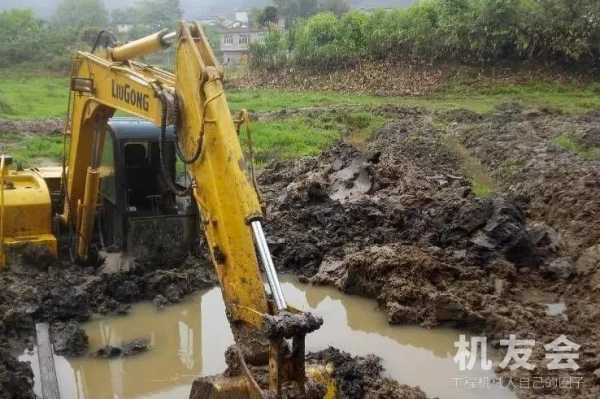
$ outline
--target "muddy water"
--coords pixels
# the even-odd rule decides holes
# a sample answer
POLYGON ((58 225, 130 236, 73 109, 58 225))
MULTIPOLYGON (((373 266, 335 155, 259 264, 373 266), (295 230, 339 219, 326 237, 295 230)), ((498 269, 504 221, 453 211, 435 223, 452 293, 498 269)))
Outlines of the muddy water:
MULTIPOLYGON (((91 351, 108 344, 117 345, 134 338, 145 337, 150 339, 152 350, 137 356, 110 360, 90 358, 70 359, 56 357, 56 364, 62 398, 112 399, 139 398, 186 398, 191 383, 196 376, 220 373, 225 367, 223 352, 233 341, 224 313, 224 309, 219 290, 215 288, 195 295, 186 302, 157 311, 152 304, 141 304, 134 306, 130 315, 123 317, 105 318, 86 323, 84 327, 90 338, 91 351)), ((319 350, 331 345, 358 355, 373 353, 381 356, 390 376, 405 384, 418 385, 430 396, 442 398, 515 398, 509 390, 496 387, 469 389, 456 387, 458 378, 469 377, 471 382, 493 377, 493 372, 477 370, 462 374, 452 359, 456 351, 454 344, 461 332, 450 329, 427 330, 415 327, 393 327, 388 325, 382 312, 378 311, 373 301, 345 295, 334 289, 302 285, 291 279, 284 279, 283 287, 289 302, 306 310, 311 310, 324 317, 325 323, 322 329, 308 337, 308 350, 319 350)), ((22 355, 22 360, 35 359, 35 353, 22 355)), ((36 376, 36 392, 39 393, 38 370, 33 369, 36 376)))

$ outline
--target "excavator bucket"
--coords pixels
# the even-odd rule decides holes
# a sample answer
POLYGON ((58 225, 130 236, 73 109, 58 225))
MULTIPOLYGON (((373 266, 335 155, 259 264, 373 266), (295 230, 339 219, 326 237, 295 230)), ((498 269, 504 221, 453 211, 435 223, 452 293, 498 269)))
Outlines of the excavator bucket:
POLYGON ((305 349, 305 338, 307 334, 316 330, 322 325, 322 319, 307 312, 302 312, 292 307, 275 315, 265 315, 263 325, 260 331, 248 329, 238 323, 231 323, 237 344, 230 347, 226 353, 228 368, 224 375, 213 377, 206 377, 195 380, 189 397, 193 399, 216 398, 233 398, 264 399, 268 398, 311 399, 336 398, 335 381, 333 377, 332 367, 306 362, 305 349))
MULTIPOLYGON (((194 381, 190 394, 189 399, 260 399, 273 398, 277 397, 268 392, 261 391, 257 391, 253 381, 246 376, 234 376, 230 377, 222 376, 214 376, 210 377, 201 377, 194 381)), ((334 378, 332 376, 332 368, 318 365, 313 365, 306 368, 307 378, 307 386, 312 387, 308 389, 303 397, 305 398, 324 399, 336 399, 336 386, 334 378)), ((286 396, 289 397, 301 397, 295 396, 286 396)))

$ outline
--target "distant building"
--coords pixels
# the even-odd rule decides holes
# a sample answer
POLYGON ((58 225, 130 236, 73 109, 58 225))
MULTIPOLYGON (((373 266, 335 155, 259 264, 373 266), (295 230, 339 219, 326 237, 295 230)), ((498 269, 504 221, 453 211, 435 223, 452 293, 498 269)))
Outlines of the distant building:
POLYGON ((122 23, 124 24, 118 24, 116 25, 116 29, 117 33, 128 33, 132 30, 133 26, 133 24, 126 24, 122 23))
POLYGON ((219 30, 220 34, 220 48, 222 55, 222 61, 224 65, 239 65, 247 62, 249 53, 249 44, 263 40, 267 32, 265 29, 253 29, 246 26, 237 26, 229 28, 223 27, 219 30))
POLYGON ((249 55, 249 44, 263 40, 267 32, 266 28, 256 28, 251 26, 247 12, 236 12, 232 16, 226 17, 218 17, 214 25, 220 36, 220 46, 219 50, 222 55, 222 63, 225 65, 238 65, 246 63, 249 55))
POLYGON ((240 22, 243 24, 248 25, 249 23, 249 18, 248 13, 244 11, 245 12, 235 12, 235 16, 234 18, 235 20, 240 22))

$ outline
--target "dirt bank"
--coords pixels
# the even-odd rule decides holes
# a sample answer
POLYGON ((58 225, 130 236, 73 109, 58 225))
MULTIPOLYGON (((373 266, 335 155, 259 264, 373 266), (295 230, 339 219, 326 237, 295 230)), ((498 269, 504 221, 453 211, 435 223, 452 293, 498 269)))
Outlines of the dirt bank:
POLYGON ((478 67, 471 67, 464 65, 418 62, 407 60, 402 62, 377 60, 379 61, 361 61, 350 67, 328 70, 312 70, 292 66, 268 71, 252 68, 252 72, 226 74, 226 86, 233 88, 270 88, 274 89, 332 91, 353 94, 367 94, 381 96, 417 96, 431 94, 457 82, 467 86, 479 86, 483 87, 515 83, 520 84, 528 82, 581 82, 594 81, 596 76, 590 71, 568 71, 537 65, 478 67))
POLYGON ((537 340, 531 361, 539 366, 537 370, 500 371, 507 377, 568 376, 568 371, 547 370, 543 347, 563 334, 581 346, 578 374, 585 383, 577 388, 516 389, 523 398, 555 393, 560 397, 598 397, 599 388, 600 349, 598 345, 600 262, 598 243, 599 226, 597 170, 600 163, 557 146, 555 138, 567 129, 582 140, 596 140, 593 130, 600 119, 598 114, 575 117, 507 105, 486 116, 468 112, 432 113, 417 109, 387 109, 388 114, 396 113, 396 120, 380 131, 363 153, 342 142, 316 158, 273 164, 259 177, 268 203, 269 235, 277 263, 282 269, 303 275, 313 283, 335 285, 344 292, 376 298, 391 323, 416 323, 427 327, 449 324, 486 335, 494 346, 511 334, 537 340), (447 145, 449 136, 457 140, 494 171, 500 190, 487 198, 475 197, 464 163, 464 155, 447 145), (546 304, 566 301, 566 314, 548 314, 546 304), (509 177, 499 164, 513 165, 509 177))
POLYGON ((5 133, 25 133, 42 134, 59 133, 63 131, 64 125, 64 120, 60 118, 50 118, 46 119, 22 120, 0 119, 0 134, 5 133))

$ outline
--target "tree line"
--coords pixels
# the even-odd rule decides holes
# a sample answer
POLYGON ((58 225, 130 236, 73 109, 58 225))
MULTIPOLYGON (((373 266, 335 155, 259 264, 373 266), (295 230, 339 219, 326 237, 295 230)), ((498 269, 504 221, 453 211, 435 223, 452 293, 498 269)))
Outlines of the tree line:
POLYGON ((53 16, 48 20, 37 19, 31 9, 13 9, 0 12, 0 34, 3 39, 0 43, 0 67, 11 67, 24 64, 41 69, 63 70, 68 68, 72 52, 84 48, 90 49, 96 40, 99 32, 111 25, 119 41, 127 41, 166 28, 174 28, 177 21, 181 19, 182 13, 178 0, 138 0, 133 7, 108 11, 102 0, 61 0, 53 16), (128 29, 122 33, 115 29, 119 25, 127 25, 128 29))
POLYGON ((366 59, 406 60, 427 62, 448 61, 479 65, 528 61, 547 63, 588 64, 598 65, 600 61, 600 0, 421 0, 408 8, 392 10, 378 10, 370 12, 352 11, 337 15, 331 11, 299 19, 287 30, 272 29, 262 42, 251 45, 251 62, 260 68, 274 69, 290 65, 319 69, 329 69, 349 66, 366 59))

